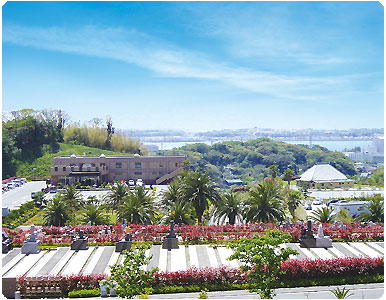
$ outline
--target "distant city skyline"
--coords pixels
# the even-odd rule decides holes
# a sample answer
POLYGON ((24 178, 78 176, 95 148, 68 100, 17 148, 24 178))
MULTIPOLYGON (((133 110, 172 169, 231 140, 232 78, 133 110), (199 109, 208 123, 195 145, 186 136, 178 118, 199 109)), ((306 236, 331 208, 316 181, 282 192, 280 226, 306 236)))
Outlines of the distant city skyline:
POLYGON ((86 122, 94 118, 111 116, 115 127, 121 129, 178 129, 191 132, 247 128, 298 129, 321 129, 384 128, 384 89, 383 6, 377 2, 90 2, 7 2, 3 7, 3 68, 2 111, 10 111, 24 108, 41 109, 64 109, 74 121, 86 122))

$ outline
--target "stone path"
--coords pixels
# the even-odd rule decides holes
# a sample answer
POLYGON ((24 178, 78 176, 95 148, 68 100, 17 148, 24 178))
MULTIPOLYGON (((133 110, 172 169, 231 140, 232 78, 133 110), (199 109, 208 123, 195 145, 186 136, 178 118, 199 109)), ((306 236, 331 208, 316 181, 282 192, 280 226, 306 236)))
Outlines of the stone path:
MULTIPOLYGON (((67 247, 60 247, 52 251, 44 250, 37 254, 22 255, 19 248, 14 249, 6 254, 2 254, 2 277, 13 277, 25 275, 29 277, 45 275, 68 275, 81 273, 86 274, 97 274, 104 273, 109 274, 111 265, 123 262, 123 255, 115 252, 115 246, 102 246, 98 247, 90 247, 86 250, 74 251, 67 247)), ((232 250, 225 247, 216 247, 205 245, 194 245, 184 246, 180 245, 179 249, 174 249, 170 251, 162 249, 160 245, 156 245, 146 252, 147 256, 152 255, 152 259, 146 268, 150 269, 157 266, 161 271, 170 271, 185 270, 193 266, 200 267, 217 267, 221 265, 229 265, 233 267, 239 267, 238 261, 228 261, 227 258, 232 254, 232 250)), ((325 259, 341 257, 358 257, 362 256, 375 257, 380 257, 384 256, 384 242, 358 242, 356 243, 333 243, 333 247, 328 249, 320 248, 311 248, 313 249, 300 248, 298 243, 288 243, 282 246, 293 248, 299 252, 296 258, 303 259, 308 258, 315 259, 320 258, 325 259)))

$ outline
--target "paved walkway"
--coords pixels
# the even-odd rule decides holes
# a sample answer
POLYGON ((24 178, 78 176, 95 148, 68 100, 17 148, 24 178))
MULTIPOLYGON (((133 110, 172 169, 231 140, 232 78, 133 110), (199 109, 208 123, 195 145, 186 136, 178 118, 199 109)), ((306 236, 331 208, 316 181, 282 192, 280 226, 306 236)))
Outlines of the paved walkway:
MULTIPOLYGON (((12 277, 24 275, 30 277, 48 275, 66 275, 77 274, 81 272, 84 274, 91 274, 110 273, 110 265, 123 262, 123 255, 119 253, 115 252, 115 246, 103 246, 99 247, 90 247, 86 250, 76 251, 72 250, 68 247, 60 247, 50 251, 44 249, 37 254, 26 255, 21 253, 20 248, 15 248, 7 254, 2 254, 2 277, 12 277)), ((147 251, 146 256, 152 255, 152 259, 147 266, 147 270, 157 266, 162 271, 172 271, 185 270, 194 266, 199 268, 208 267, 217 267, 223 265, 228 265, 234 267, 239 267, 239 263, 235 260, 229 261, 227 259, 232 253, 231 249, 224 247, 215 247, 207 245, 194 245, 184 246, 180 245, 178 249, 174 249, 170 251, 162 249, 160 245, 156 245, 147 251)), ((314 248, 310 249, 304 248, 300 248, 298 243, 288 243, 283 246, 292 248, 298 251, 297 259, 309 259, 328 259, 340 257, 384 257, 384 242, 376 242, 334 243, 332 248, 314 248)))

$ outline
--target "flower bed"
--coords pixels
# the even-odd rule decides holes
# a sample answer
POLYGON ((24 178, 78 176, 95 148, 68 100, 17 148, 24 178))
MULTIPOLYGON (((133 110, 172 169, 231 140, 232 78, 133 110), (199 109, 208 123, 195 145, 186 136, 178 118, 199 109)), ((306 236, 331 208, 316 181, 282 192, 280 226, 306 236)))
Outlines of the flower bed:
MULTIPOLYGON (((223 225, 191 226, 185 225, 179 226, 175 226, 176 233, 181 238, 182 243, 189 244, 216 242, 236 241, 242 238, 250 238, 256 234, 263 235, 266 229, 278 229, 290 234, 292 238, 292 242, 298 242, 302 227, 296 224, 292 226, 286 226, 274 223, 254 223, 256 224, 238 225, 223 225)), ((124 238, 125 233, 121 225, 113 226, 113 232, 107 235, 103 233, 104 225, 94 226, 85 226, 72 226, 59 227, 51 226, 43 227, 39 237, 41 243, 46 245, 70 243, 72 239, 71 234, 67 234, 70 230, 76 233, 83 230, 90 244, 96 243, 101 245, 118 241, 124 238)), ((323 224, 324 234, 331 237, 335 241, 384 241, 384 230, 383 223, 365 226, 359 223, 345 223, 340 225, 328 224, 323 224)), ((134 241, 142 241, 161 242, 163 238, 170 229, 169 225, 145 225, 131 224, 130 228, 134 241)), ((12 230, 3 228, 13 240, 15 245, 23 243, 29 231, 17 230, 12 230)), ((318 225, 314 223, 313 228, 314 232, 317 232, 318 225)))
MULTIPOLYGON (((325 260, 305 260, 291 259, 284 262, 281 267, 281 272, 279 278, 282 283, 288 280, 320 279, 327 278, 344 278, 348 277, 374 275, 384 274, 384 258, 354 258, 348 257, 325 260)), ((226 285, 252 283, 246 273, 237 268, 233 268, 228 266, 223 266, 215 268, 191 268, 185 271, 167 272, 155 272, 152 287, 180 286, 197 285, 226 285)), ((105 274, 93 275, 81 275, 69 276, 46 277, 30 278, 22 277, 18 278, 18 286, 22 296, 38 284, 44 283, 44 286, 56 285, 59 281, 62 296, 67 296, 69 291, 84 289, 98 289, 100 280, 107 278, 105 274)))

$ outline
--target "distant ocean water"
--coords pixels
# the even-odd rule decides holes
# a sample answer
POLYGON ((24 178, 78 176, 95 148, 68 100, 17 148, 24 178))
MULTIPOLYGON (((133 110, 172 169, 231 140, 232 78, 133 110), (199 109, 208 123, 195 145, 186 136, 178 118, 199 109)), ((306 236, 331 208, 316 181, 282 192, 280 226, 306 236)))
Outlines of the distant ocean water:
MULTIPOLYGON (((328 149, 331 151, 342 151, 345 149, 351 149, 357 147, 365 147, 370 145, 373 143, 370 141, 312 141, 312 145, 319 145, 328 149)), ((150 144, 158 146, 159 150, 169 150, 190 144, 193 144, 197 142, 161 142, 163 143, 157 142, 148 142, 145 144, 150 144)), ((291 144, 303 144, 308 145, 311 143, 308 141, 282 141, 291 144)), ((210 145, 214 142, 209 141, 200 142, 210 145)))

